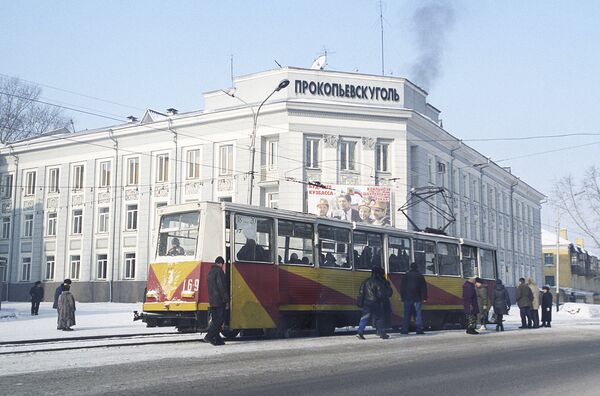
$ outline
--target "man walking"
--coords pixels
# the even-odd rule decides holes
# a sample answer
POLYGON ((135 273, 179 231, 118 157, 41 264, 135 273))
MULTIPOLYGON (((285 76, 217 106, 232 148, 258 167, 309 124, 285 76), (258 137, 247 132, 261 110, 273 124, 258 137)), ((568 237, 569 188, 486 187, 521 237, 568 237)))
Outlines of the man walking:
POLYGON ((404 312, 402 329, 401 334, 408 334, 411 317, 415 316, 416 328, 416 334, 424 334, 421 309, 423 304, 427 299, 427 285, 424 277, 418 270, 417 264, 413 262, 410 266, 410 270, 402 277, 400 291, 401 296, 404 306, 404 312))
POLYGON ((487 286, 481 278, 476 278, 476 284, 475 282, 479 312, 477 316, 477 320, 480 325, 479 331, 487 330, 486 325, 488 317, 490 304, 489 306, 488 290, 487 286))
POLYGON ((216 346, 226 344, 219 334, 224 322, 226 308, 229 302, 229 295, 225 275, 225 263, 224 258, 218 255, 208 274, 207 283, 209 302, 209 316, 207 333, 203 340, 216 346))
POLYGON ((377 334, 383 339, 388 339, 390 336, 385 333, 383 325, 383 302, 385 298, 390 298, 386 296, 385 286, 383 278, 384 272, 382 268, 373 266, 371 276, 361 283, 357 300, 357 305, 362 308, 362 315, 359 322, 357 337, 364 341, 364 330, 369 319, 372 319, 375 325, 377 334))
POLYGON ((475 289, 476 277, 470 277, 463 285, 463 303, 466 320, 467 329, 465 333, 473 335, 480 334, 475 330, 476 324, 476 316, 479 312, 477 297, 475 289))
POLYGON ((525 279, 520 277, 519 282, 519 286, 517 287, 516 296, 517 304, 520 310, 520 315, 522 324, 523 325, 519 327, 520 329, 531 328, 531 317, 530 311, 532 304, 533 298, 533 294, 530 288, 525 283, 525 279))
POLYGON ((540 292, 538 287, 534 280, 530 276, 528 279, 528 286, 531 290, 533 297, 531 307, 530 316, 533 323, 533 328, 539 328, 539 316, 540 296, 540 292))
POLYGON ((44 290, 40 281, 36 281, 34 285, 30 290, 29 293, 31 297, 31 316, 38 315, 40 302, 43 300, 44 294, 44 290))

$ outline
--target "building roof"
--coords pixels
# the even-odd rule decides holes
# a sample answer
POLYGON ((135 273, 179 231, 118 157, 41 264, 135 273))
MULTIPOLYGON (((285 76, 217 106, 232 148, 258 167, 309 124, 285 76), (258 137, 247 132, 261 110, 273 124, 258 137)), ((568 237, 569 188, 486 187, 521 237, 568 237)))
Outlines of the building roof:
MULTIPOLYGON (((552 232, 542 229, 542 246, 556 246, 557 241, 556 237, 556 233, 552 232)), ((574 243, 568 240, 563 238, 559 238, 559 242, 561 246, 567 246, 574 243)))

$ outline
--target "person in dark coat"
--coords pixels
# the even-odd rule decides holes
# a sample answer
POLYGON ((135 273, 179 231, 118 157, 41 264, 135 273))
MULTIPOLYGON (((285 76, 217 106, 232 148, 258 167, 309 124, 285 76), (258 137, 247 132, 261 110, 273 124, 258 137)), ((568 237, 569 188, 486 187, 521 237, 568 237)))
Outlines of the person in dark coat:
POLYGON ((383 283, 383 297, 382 302, 383 324, 383 328, 387 329, 391 327, 391 321, 392 309, 390 300, 393 294, 393 290, 391 284, 389 280, 385 278, 385 273, 382 268, 378 273, 383 283))
POLYGON ((508 314, 510 309, 511 303, 509 294, 505 287, 500 279, 496 279, 496 284, 492 296, 492 304, 496 318, 496 331, 504 331, 503 322, 503 315, 508 314))
POLYGON ((479 329, 479 331, 487 330, 486 325, 488 317, 490 307, 489 302, 488 289, 486 285, 481 278, 476 278, 476 292, 478 304, 479 312, 477 316, 477 321, 481 326, 479 329))
POLYGON ((40 302, 43 300, 44 294, 44 290, 40 281, 36 281, 34 285, 30 290, 29 293, 31 297, 31 316, 38 315, 40 302))
POLYGON ((56 309, 58 308, 58 299, 62 292, 62 286, 65 285, 71 285, 72 283, 71 279, 68 279, 68 278, 64 280, 62 284, 58 286, 55 290, 54 297, 53 308, 56 309))
POLYGON ((533 294, 531 290, 527 284, 525 284, 525 278, 520 278, 516 293, 516 301, 520 311, 521 320, 522 324, 521 329, 531 328, 533 322, 532 321, 530 312, 533 300, 533 294))
POLYGON ((359 322, 357 337, 362 340, 365 339, 363 333, 370 318, 376 326, 376 331, 380 338, 386 339, 390 336, 386 334, 383 327, 384 318, 383 317, 383 301, 387 298, 386 293, 386 287, 384 281, 384 272, 382 268, 373 266, 371 276, 363 281, 360 287, 357 299, 357 305, 362 308, 362 315, 359 322))
POLYGON ((476 277, 470 277, 463 285, 463 303, 466 320, 467 329, 465 333, 473 335, 480 334, 475 330, 476 324, 476 316, 479 312, 478 304, 477 299, 477 295, 475 289, 476 277))
POLYGON ((542 316, 541 320, 542 322, 541 327, 551 327, 552 313, 552 309, 553 297, 550 291, 549 286, 544 286, 541 300, 542 312, 542 316))
POLYGON ((57 329, 65 331, 70 331, 74 330, 70 327, 76 324, 75 317, 75 309, 76 311, 75 301, 74 297, 70 291, 70 285, 66 284, 62 285, 62 291, 59 297, 58 302, 58 318, 57 329))
POLYGON ((424 334, 421 308, 423 303, 427 301, 427 285, 424 277, 418 270, 417 264, 413 262, 410 265, 410 270, 402 277, 400 289, 401 298, 404 305, 404 312, 402 329, 401 334, 408 334, 411 317, 414 316, 416 324, 416 334, 424 334))
POLYGON ((225 262, 222 256, 218 256, 215 261, 210 270, 207 277, 207 284, 209 304, 209 320, 207 332, 204 341, 216 346, 225 344, 224 340, 220 337, 219 333, 221 332, 225 317, 226 309, 230 299, 227 287, 227 281, 225 275, 225 262))

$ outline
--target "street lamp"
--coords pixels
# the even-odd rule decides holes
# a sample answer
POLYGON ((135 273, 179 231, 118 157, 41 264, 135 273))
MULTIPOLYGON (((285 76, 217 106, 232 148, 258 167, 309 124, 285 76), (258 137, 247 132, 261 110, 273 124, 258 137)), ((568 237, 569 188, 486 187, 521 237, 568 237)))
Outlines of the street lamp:
POLYGON ((257 129, 257 122, 260 111, 265 102, 275 93, 283 89, 288 86, 290 82, 288 79, 283 79, 278 85, 260 104, 257 110, 254 114, 253 121, 253 128, 251 137, 250 152, 250 162, 248 196, 248 204, 252 206, 252 201, 254 181, 254 175, 255 153, 256 151, 255 144, 257 129))

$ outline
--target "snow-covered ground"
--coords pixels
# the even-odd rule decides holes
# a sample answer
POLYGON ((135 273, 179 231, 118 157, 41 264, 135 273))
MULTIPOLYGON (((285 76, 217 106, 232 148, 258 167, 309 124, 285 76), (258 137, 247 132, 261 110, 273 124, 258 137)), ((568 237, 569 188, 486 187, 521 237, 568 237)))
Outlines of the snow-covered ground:
POLYGON ((142 311, 141 303, 132 304, 112 303, 77 303, 76 318, 77 325, 73 327, 75 331, 69 332, 57 330, 57 314, 51 302, 41 303, 38 316, 30 316, 30 303, 10 302, 3 302, 0 312, 0 342, 41 339, 122 334, 153 333, 170 332, 176 331, 174 327, 154 328, 147 328, 145 324, 140 321, 133 322, 133 310, 142 311))
MULTIPOLYGON (((141 311, 141 304, 101 303, 81 303, 77 304, 75 331, 71 332, 60 331, 56 329, 56 310, 52 309, 52 303, 41 303, 38 316, 30 316, 30 303, 3 302, 0 312, 0 342, 24 340, 106 335, 146 333, 156 333, 175 332, 175 327, 149 328, 140 321, 133 322, 133 310, 141 311)), ((594 305, 575 303, 567 303, 561 306, 561 310, 557 313, 554 306, 552 326, 568 326, 576 324, 600 324, 600 305, 594 305)), ((513 305, 509 315, 505 316, 505 326, 507 330, 520 326, 519 309, 513 305)))

